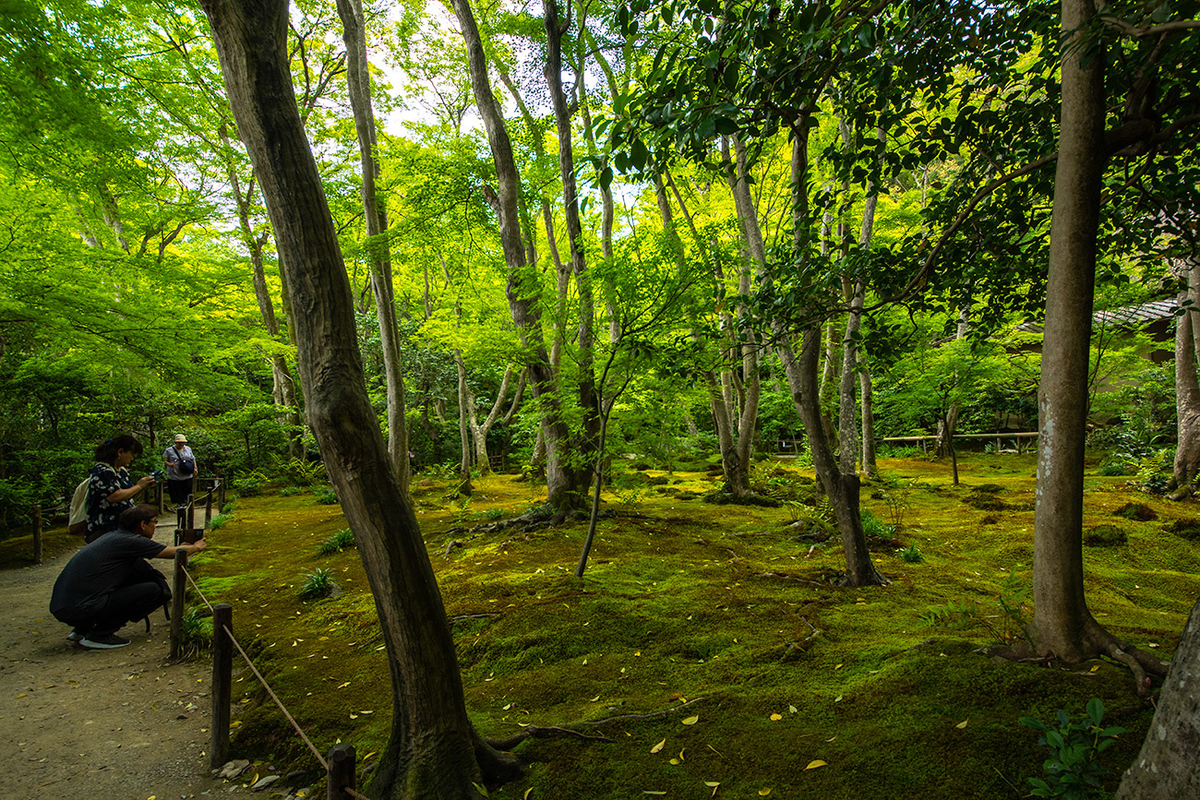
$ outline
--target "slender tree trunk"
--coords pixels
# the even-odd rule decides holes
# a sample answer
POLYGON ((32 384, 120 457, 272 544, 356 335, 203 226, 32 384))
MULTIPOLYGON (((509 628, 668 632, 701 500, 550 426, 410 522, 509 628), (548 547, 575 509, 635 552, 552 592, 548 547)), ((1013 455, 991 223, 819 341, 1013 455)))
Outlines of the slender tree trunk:
POLYGON ((548 503, 560 519, 580 508, 586 491, 586 470, 573 469, 567 462, 566 448, 569 442, 569 430, 563 418, 560 401, 556 391, 556 377, 551 368, 543 337, 540 313, 535 303, 537 278, 526 261, 522 244, 518 209, 520 186, 509 136, 488 77, 487 64, 482 41, 469 0, 453 0, 453 6, 467 49, 473 93, 486 130, 497 173, 497 193, 492 199, 498 212, 502 248, 509 273, 506 289, 511 315, 520 333, 529 358, 528 365, 534 394, 543 404, 542 436, 545 444, 548 503), (582 474, 584 486, 578 482, 582 474))
MULTIPOLYGON (((758 337, 749 324, 750 310, 745 302, 739 302, 737 310, 742 336, 731 330, 738 349, 742 368, 741 381, 743 389, 741 411, 738 421, 737 457, 740 468, 738 490, 742 493, 750 493, 749 474, 761 394, 759 367, 758 337)), ((750 193, 747 153, 743 144, 738 138, 733 141, 736 163, 730 163, 727 149, 725 155, 727 178, 735 200, 735 206, 743 238, 746 260, 739 270, 739 298, 749 297, 755 276, 760 278, 765 269, 766 257, 757 208, 750 193)))
MULTIPOLYGON (((822 411, 818 370, 822 340, 820 324, 810 323, 800 336, 800 353, 793 352, 793 339, 780 320, 772 320, 775 346, 782 362, 793 401, 804 425, 817 476, 826 492, 841 535, 847 568, 845 583, 852 586, 878 585, 888 583, 872 565, 860 516, 859 501, 860 481, 854 473, 843 475, 831 448, 822 411)), ((792 175, 793 245, 797 257, 807 257, 809 244, 808 161, 809 120, 803 116, 793 131, 792 175)))
POLYGON ((203 0, 202 6, 210 21, 231 107, 261 186, 295 302, 298 358, 312 426, 356 541, 372 589, 391 669, 393 699, 392 730, 371 785, 373 797, 409 800, 478 800, 477 784, 513 776, 517 764, 483 744, 467 716, 453 638, 411 502, 398 486, 366 390, 353 313, 353 297, 318 171, 297 108, 286 47, 288 4, 282 0, 203 0))
MULTIPOLYGON (((557 0, 543 0, 544 22, 547 35, 546 63, 544 72, 553 108, 558 138, 560 173, 563 185, 564 210, 572 268, 578 296, 578 316, 576 368, 579 402, 583 415, 582 436, 575 441, 573 458, 582 464, 590 464, 595 460, 601 426, 595 379, 594 330, 595 310, 591 274, 585 257, 577 188, 570 112, 562 84, 563 61, 562 54, 562 37, 570 25, 570 17, 560 18, 557 0)), ((580 467, 577 482, 586 487, 590 470, 580 467)), ((582 81, 584 76, 578 75, 577 80, 582 81)))
MULTIPOLYGON (((961 405, 957 402, 952 402, 948 406, 943 417, 939 419, 936 434, 935 454, 939 458, 954 456, 953 443, 953 438, 957 430, 957 424, 961 411, 961 405)), ((955 339, 962 339, 966 337, 969 331, 969 308, 965 306, 960 310, 955 339)))
POLYGON ((467 383, 467 374, 460 350, 456 349, 454 353, 458 376, 457 393, 459 412, 460 456, 459 482, 458 493, 464 496, 471 496, 473 489, 471 482, 471 465, 470 408, 473 403, 473 398, 467 383))
POLYGON ((858 424, 856 388, 859 382, 856 370, 858 359, 858 343, 861 333, 862 315, 865 298, 865 284, 862 280, 854 282, 851 292, 850 305, 842 348, 842 364, 839 391, 838 439, 839 469, 844 475, 855 474, 858 454, 858 424))
MULTIPOLYGON (((263 254, 266 235, 254 236, 251 225, 251 201, 254 183, 253 179, 243 195, 237 172, 231 155, 227 155, 225 162, 226 171, 235 199, 241 236, 250 256, 256 298, 264 325, 270 338, 279 338, 280 330, 273 303, 266 281, 263 254)), ((273 395, 276 399, 276 403, 290 410, 283 413, 281 420, 288 428, 289 458, 304 459, 303 434, 303 422, 299 409, 299 401, 294 379, 286 359, 282 354, 273 354, 271 358, 273 381, 273 395)), ((225 124, 219 128, 219 136, 227 153, 232 153, 232 146, 225 124)))
POLYGON ((1187 282, 1187 288, 1179 294, 1179 306, 1188 310, 1177 318, 1175 341, 1175 377, 1177 416, 1177 446, 1174 464, 1174 489, 1170 499, 1181 500, 1195 492, 1197 479, 1200 475, 1200 382, 1197 377, 1198 347, 1196 332, 1197 307, 1195 303, 1200 300, 1200 261, 1188 260, 1180 277, 1187 282), (1190 300, 1192 305, 1185 305, 1190 300))
POLYGON ((409 487, 408 440, 405 388, 400 366, 400 341, 395 309, 386 208, 379 201, 377 182, 380 171, 376 157, 377 133, 371 98, 364 23, 361 0, 337 0, 337 9, 343 25, 347 56, 347 82, 359 145, 362 174, 361 192, 368 243, 367 247, 384 363, 387 401, 388 445, 391 464, 402 492, 407 492, 409 487))

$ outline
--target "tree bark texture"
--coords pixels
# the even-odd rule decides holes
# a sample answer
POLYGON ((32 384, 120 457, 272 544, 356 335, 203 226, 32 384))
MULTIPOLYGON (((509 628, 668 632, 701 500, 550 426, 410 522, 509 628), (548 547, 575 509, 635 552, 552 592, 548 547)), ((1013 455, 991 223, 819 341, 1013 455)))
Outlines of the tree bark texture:
POLYGON ((513 320, 521 334, 533 391, 545 408, 541 428, 546 457, 547 501, 559 518, 580 508, 586 491, 586 470, 573 469, 567 462, 568 428, 563 418, 556 377, 551 367, 543 336, 536 274, 526 261, 520 231, 519 203, 520 185, 507 128, 491 88, 483 45, 469 0, 453 0, 452 4, 466 45, 473 92, 487 135, 497 172, 497 189, 494 206, 498 212, 501 243, 509 273, 506 291, 513 320))
POLYGON ((1104 77, 1102 56, 1095 56, 1086 67, 1079 60, 1085 34, 1081 28, 1096 13, 1091 0, 1064 0, 1062 4, 1062 32, 1068 36, 1063 50, 1060 152, 1056 170, 1039 405, 1040 421, 1035 519, 1033 632, 1037 649, 1073 663, 1091 657, 1093 650, 1088 641, 1088 627, 1095 625, 1085 601, 1082 549, 1083 461, 1087 414, 1087 386, 1101 180, 1104 164, 1104 77))
POLYGON ((1139 693, 1148 693, 1147 671, 1163 674, 1161 662, 1115 638, 1091 616, 1085 597, 1082 545, 1084 454, 1088 408, 1089 351, 1095 279, 1096 247, 1105 155, 1104 135, 1105 109, 1103 49, 1083 57, 1096 7, 1090 0, 1063 0, 1061 26, 1063 35, 1059 158, 1056 166, 1039 405, 1039 434, 1033 568, 1034 613, 1028 631, 1034 655, 1075 663, 1103 654, 1125 663, 1133 672, 1139 693))
POLYGON ((1171 800, 1200 797, 1200 668, 1200 601, 1194 606, 1186 624, 1159 697, 1156 712, 1139 755, 1124 775, 1114 800, 1171 800))
MULTIPOLYGON (((851 586, 880 585, 888 582, 875 569, 871 561, 859 509, 860 482, 856 474, 842 475, 831 448, 820 401, 820 383, 818 372, 822 342, 822 328, 817 322, 810 323, 800 336, 800 353, 793 352, 793 339, 780 319, 772 322, 775 345, 783 365, 793 401, 804 426, 816 473, 828 497, 842 539, 847 570, 845 583, 851 586)), ((794 127, 791 168, 792 184, 793 247, 797 258, 805 257, 808 246, 809 211, 808 192, 808 120, 803 116, 794 127)))
POLYGON ((395 309, 386 207, 380 203, 377 183, 380 171, 376 156, 377 130, 372 106, 364 23, 361 0, 337 0, 337 9, 342 22, 347 53, 347 83, 359 146, 362 175, 361 191, 367 239, 367 254, 381 339, 386 385, 389 457, 401 491, 407 492, 409 487, 408 440, 405 388, 401 367, 399 333, 395 309))
POLYGON ((444 607, 410 501, 399 489, 365 387, 361 358, 357 348, 352 293, 319 175, 297 110, 286 49, 289 4, 283 0, 202 0, 218 51, 230 104, 260 182, 292 294, 299 364, 311 423, 358 546, 371 585, 389 658, 393 696, 391 733, 370 790, 374 797, 410 800, 475 800, 480 796, 472 783, 482 781, 480 761, 491 767, 508 763, 485 754, 467 716, 455 651, 444 607))
POLYGON ((1200 385, 1197 374, 1197 352, 1196 321, 1200 311, 1195 304, 1200 298, 1200 261, 1189 260, 1177 276, 1187 281, 1187 289, 1179 294, 1179 307, 1187 309, 1177 320, 1175 343, 1175 377, 1177 416, 1177 447, 1173 470, 1175 487, 1171 499, 1181 500, 1194 493, 1200 472, 1200 385), (1185 305, 1189 299, 1192 305, 1185 305))
MULTIPOLYGON (((574 162, 571 117, 562 83, 562 38, 570 24, 570 17, 562 20, 556 0, 543 0, 544 22, 547 35, 546 63, 544 73, 552 103, 558 138, 560 173, 563 184, 563 197, 569 249, 578 298, 577 377, 579 401, 583 416, 582 435, 575 441, 573 459, 580 464, 591 464, 595 458, 601 426, 594 371, 595 311, 591 274, 585 258, 574 162)), ((579 467, 576 482, 585 485, 591 472, 586 467, 579 467)), ((581 74, 576 80, 584 80, 581 74)))

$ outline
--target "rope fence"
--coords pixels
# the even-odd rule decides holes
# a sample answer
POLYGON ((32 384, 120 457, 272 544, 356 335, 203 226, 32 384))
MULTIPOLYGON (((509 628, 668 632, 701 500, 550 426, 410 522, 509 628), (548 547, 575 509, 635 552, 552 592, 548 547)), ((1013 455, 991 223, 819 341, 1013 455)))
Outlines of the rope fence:
POLYGON ((219 769, 228 759, 230 741, 232 685, 232 653, 236 651, 327 774, 327 800, 369 799, 356 791, 356 752, 352 745, 344 744, 333 745, 327 757, 323 756, 257 668, 233 633, 232 606, 226 603, 211 604, 187 570, 188 554, 182 550, 175 553, 175 592, 172 597, 171 658, 177 658, 182 652, 182 618, 187 586, 191 587, 204 605, 213 613, 213 657, 210 768, 219 769))

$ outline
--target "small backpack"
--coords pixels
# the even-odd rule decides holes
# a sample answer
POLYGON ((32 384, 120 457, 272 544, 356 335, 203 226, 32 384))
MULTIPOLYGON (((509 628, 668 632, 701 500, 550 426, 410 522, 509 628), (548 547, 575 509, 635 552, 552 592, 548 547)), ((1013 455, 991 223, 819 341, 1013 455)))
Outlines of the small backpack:
POLYGON ((73 493, 69 508, 68 525, 68 531, 71 535, 86 536, 88 509, 88 500, 90 480, 90 476, 79 483, 73 493))
POLYGON ((193 459, 187 458, 180 456, 175 463, 175 471, 182 476, 189 476, 193 474, 195 470, 195 463, 193 459))

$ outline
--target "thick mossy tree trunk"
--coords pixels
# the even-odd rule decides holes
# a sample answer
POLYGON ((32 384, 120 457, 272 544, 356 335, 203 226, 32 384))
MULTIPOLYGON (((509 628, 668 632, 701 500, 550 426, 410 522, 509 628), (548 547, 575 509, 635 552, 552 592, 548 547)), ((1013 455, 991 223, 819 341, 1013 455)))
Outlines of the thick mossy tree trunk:
POLYGON ((1145 670, 1162 673, 1163 664, 1118 640, 1091 616, 1085 597, 1082 545, 1084 452, 1088 409, 1088 366, 1102 178, 1106 158, 1104 130, 1105 110, 1103 47, 1089 48, 1095 7, 1091 0, 1062 0, 1063 39, 1060 149, 1056 169, 1039 405, 1039 436, 1033 570, 1034 614, 1028 631, 1034 655, 1076 663, 1104 654, 1123 662, 1134 672, 1140 692, 1146 690, 1145 670))
POLYGON ((513 757, 494 752, 479 740, 467 716, 456 653, 442 601, 410 501, 399 489, 366 391, 353 314, 353 296, 318 172, 297 110, 286 49, 289 4, 284 0, 203 0, 219 55, 230 104, 262 189, 291 291, 300 371, 308 405, 309 419, 356 540, 370 582, 389 659, 393 697, 391 735, 369 789, 373 797, 412 800, 477 800, 476 783, 505 780, 520 771, 513 757))
POLYGON ((1170 669, 1159 698, 1155 714, 1139 755, 1125 774, 1115 796, 1116 800, 1174 800, 1200 797, 1200 601, 1192 610, 1172 659, 1170 669))

